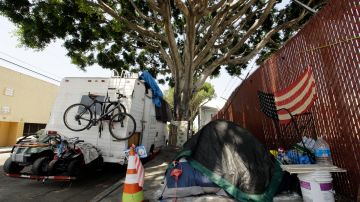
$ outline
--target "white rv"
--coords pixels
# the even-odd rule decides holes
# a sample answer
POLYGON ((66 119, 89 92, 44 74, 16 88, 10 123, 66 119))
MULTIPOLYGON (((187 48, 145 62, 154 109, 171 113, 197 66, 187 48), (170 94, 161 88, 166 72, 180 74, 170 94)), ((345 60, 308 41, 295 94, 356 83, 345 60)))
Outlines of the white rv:
POLYGON ((165 145, 165 139, 167 132, 166 123, 156 120, 155 106, 152 100, 152 94, 151 90, 146 91, 144 81, 138 79, 138 74, 124 73, 122 75, 110 78, 92 77, 81 78, 75 77, 69 77, 65 78, 61 81, 60 88, 58 95, 53 106, 49 121, 46 127, 46 131, 56 131, 60 134, 71 138, 76 137, 97 147, 101 152, 104 162, 121 163, 124 157, 124 151, 129 148, 132 144, 139 145, 144 145, 148 153, 151 148, 158 148, 165 145), (129 139, 124 141, 120 141, 112 137, 110 134, 108 125, 109 121, 102 121, 103 125, 103 130, 99 132, 99 124, 90 128, 78 132, 70 130, 64 125, 63 118, 64 112, 70 105, 87 101, 89 92, 104 98, 108 95, 111 101, 116 101, 117 97, 116 92, 119 92, 127 97, 120 100, 125 107, 127 113, 133 116, 136 122, 136 127, 135 134, 129 139))

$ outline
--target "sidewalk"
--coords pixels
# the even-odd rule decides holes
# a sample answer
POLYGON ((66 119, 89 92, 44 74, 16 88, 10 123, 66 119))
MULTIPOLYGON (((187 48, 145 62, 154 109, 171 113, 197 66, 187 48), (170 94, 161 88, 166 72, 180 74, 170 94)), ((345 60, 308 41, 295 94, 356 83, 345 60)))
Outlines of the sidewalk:
MULTIPOLYGON (((152 201, 156 201, 160 196, 162 192, 163 187, 162 183, 164 179, 164 174, 169 163, 175 156, 177 152, 176 148, 170 147, 166 147, 160 151, 160 152, 155 158, 144 165, 145 171, 145 181, 143 189, 144 191, 144 196, 145 200, 152 201)), ((91 200, 93 202, 117 202, 122 200, 122 194, 124 178, 123 178, 113 185, 101 193, 91 200)))
POLYGON ((12 149, 12 147, 0 147, 0 154, 3 153, 10 153, 12 149))
MULTIPOLYGON (((157 201, 161 195, 163 191, 163 187, 164 175, 169 162, 176 156, 177 150, 173 147, 165 147, 155 158, 144 165, 145 171, 145 181, 143 189, 144 191, 144 197, 145 201, 153 202, 157 201)), ((121 201, 122 197, 123 185, 125 179, 123 178, 116 183, 99 194, 90 201, 93 202, 116 202, 121 201)), ((180 202, 200 202, 204 201, 211 202, 235 202, 235 200, 226 197, 210 195, 204 195, 200 197, 194 197, 178 198, 177 201, 180 202)), ((274 197, 274 202, 301 202, 302 200, 300 196, 291 194, 286 194, 274 197)), ((169 199, 167 200, 161 200, 164 202, 172 202, 174 199, 169 199)))

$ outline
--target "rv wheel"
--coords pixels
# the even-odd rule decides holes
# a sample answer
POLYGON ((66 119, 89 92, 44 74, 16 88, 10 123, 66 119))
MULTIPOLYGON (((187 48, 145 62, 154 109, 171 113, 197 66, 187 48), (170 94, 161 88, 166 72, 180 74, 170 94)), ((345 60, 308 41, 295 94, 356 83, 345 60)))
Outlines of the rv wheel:
POLYGON ((67 172, 69 176, 79 176, 79 175, 81 171, 82 166, 82 162, 78 159, 73 159, 75 160, 72 160, 69 164, 67 168, 67 172))
POLYGON ((96 166, 95 170, 98 171, 102 171, 104 168, 104 161, 102 156, 99 156, 95 161, 96 165, 94 166, 96 166))
POLYGON ((17 163, 12 161, 11 157, 9 157, 5 162, 3 166, 3 169, 5 173, 9 173, 13 174, 20 173, 20 172, 24 167, 25 166, 21 166, 17 163))

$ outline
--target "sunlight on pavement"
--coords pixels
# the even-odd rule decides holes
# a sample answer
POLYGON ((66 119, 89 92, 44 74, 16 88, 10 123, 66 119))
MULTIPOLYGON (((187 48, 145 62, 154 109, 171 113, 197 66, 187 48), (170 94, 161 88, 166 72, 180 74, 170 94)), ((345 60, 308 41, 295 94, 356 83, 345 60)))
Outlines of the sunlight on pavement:
POLYGON ((0 154, 0 166, 2 166, 6 160, 10 155, 10 153, 2 153, 4 154, 0 154))

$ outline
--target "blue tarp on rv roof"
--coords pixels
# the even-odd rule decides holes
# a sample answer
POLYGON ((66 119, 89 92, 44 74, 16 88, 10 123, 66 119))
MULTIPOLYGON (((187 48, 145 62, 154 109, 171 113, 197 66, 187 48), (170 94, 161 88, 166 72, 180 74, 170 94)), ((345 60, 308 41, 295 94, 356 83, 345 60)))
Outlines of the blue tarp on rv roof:
POLYGON ((139 79, 141 79, 145 81, 150 87, 152 91, 152 98, 153 102, 157 107, 161 107, 161 99, 163 96, 163 94, 161 90, 157 84, 157 83, 150 73, 148 71, 144 71, 140 76, 139 79))

